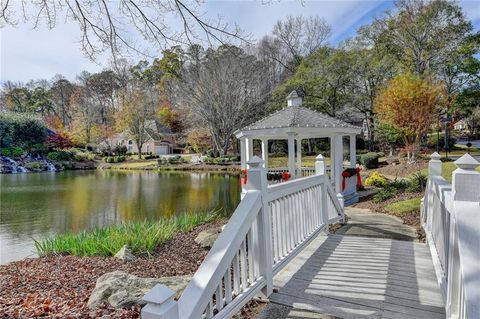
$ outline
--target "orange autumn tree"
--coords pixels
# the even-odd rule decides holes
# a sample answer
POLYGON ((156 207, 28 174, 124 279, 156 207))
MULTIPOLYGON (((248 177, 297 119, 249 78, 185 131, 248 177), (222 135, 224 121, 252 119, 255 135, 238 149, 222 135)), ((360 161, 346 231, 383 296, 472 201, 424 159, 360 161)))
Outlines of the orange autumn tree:
POLYGON ((444 86, 437 83, 431 78, 407 73, 399 75, 389 81, 385 87, 380 92, 375 101, 375 111, 381 123, 392 125, 400 129, 406 148, 409 162, 414 161, 414 153, 418 151, 421 138, 430 131, 433 122, 435 117, 435 110, 441 106, 445 100, 445 93, 444 86))

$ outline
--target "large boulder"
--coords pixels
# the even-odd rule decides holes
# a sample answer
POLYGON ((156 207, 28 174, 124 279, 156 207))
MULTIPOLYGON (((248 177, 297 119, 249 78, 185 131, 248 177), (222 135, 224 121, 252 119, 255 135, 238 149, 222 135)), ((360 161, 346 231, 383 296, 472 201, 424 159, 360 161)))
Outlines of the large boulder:
POLYGON ((131 261, 135 259, 135 257, 127 245, 125 245, 113 256, 123 261, 131 261))
POLYGON ((141 299, 145 294, 157 284, 163 284, 176 292, 176 297, 178 297, 191 279, 191 275, 183 276, 179 276, 156 278, 141 278, 122 271, 114 271, 103 275, 97 279, 96 285, 90 296, 87 305, 90 309, 94 309, 104 302, 106 302, 115 308, 130 307, 137 304, 142 306, 146 303, 141 299))
POLYGON ((211 228, 200 232, 195 239, 195 242, 204 248, 210 248, 214 245, 213 244, 218 237, 223 228, 220 227, 214 227, 216 228, 211 228))

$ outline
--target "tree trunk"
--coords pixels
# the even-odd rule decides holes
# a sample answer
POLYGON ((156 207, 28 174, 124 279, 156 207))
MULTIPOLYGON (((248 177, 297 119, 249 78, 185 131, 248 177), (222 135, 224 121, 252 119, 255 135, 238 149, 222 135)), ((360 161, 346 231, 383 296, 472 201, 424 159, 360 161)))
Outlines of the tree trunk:
POLYGON ((142 159, 142 151, 143 143, 139 143, 137 140, 138 155, 139 159, 142 159))

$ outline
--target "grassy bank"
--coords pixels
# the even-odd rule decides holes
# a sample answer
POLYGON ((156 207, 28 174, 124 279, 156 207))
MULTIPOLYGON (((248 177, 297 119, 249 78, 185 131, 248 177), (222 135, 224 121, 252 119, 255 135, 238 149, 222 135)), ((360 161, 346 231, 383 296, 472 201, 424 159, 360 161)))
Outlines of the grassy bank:
POLYGON ((420 197, 418 198, 409 199, 401 201, 400 201, 393 203, 390 204, 385 207, 386 210, 397 214, 409 213, 410 212, 419 211, 420 209, 420 203, 421 199, 420 197))
MULTIPOLYGON (((443 162, 442 165, 442 177, 443 177, 448 181, 451 183, 452 181, 452 177, 453 171, 457 169, 457 166, 453 163, 455 162, 443 162)), ((426 175, 427 173, 428 175, 428 170, 427 168, 422 170, 422 173, 426 175)), ((480 171, 480 166, 476 169, 479 173, 480 171)))
POLYGON ((198 213, 184 214, 171 218, 166 218, 155 221, 128 222, 118 225, 113 225, 81 232, 76 234, 72 233, 60 234, 48 239, 34 242, 37 251, 40 256, 55 255, 96 256, 112 256, 121 249, 123 245, 127 244, 134 254, 148 254, 153 252, 156 247, 174 237, 177 233, 190 231, 196 226, 212 221, 218 218, 216 213, 208 212, 210 213, 198 213))

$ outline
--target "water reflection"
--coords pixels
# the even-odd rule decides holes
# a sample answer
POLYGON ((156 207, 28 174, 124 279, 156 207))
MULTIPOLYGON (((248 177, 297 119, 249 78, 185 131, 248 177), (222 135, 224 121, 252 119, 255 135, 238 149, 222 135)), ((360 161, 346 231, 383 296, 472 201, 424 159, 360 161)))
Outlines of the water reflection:
POLYGON ((2 263, 23 258, 32 254, 33 248, 33 239, 39 239, 54 234, 72 230, 76 232, 93 227, 117 223, 128 220, 154 220, 161 216, 171 216, 180 212, 218 210, 225 214, 231 214, 239 201, 240 187, 238 178, 227 174, 205 173, 176 173, 103 171, 72 172, 4 175, 1 177, 0 212, 0 259, 2 263))

